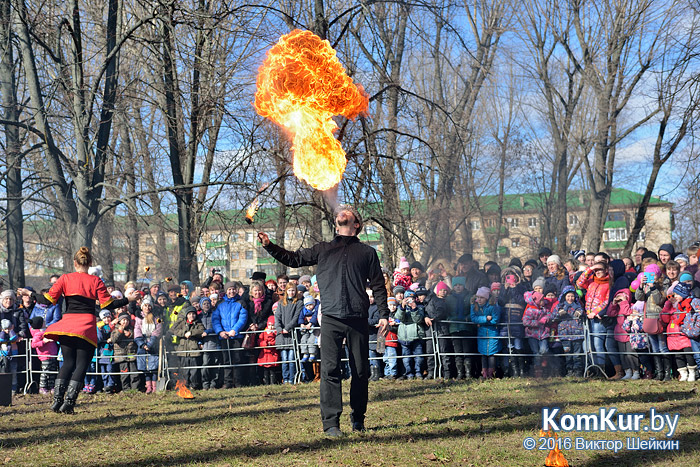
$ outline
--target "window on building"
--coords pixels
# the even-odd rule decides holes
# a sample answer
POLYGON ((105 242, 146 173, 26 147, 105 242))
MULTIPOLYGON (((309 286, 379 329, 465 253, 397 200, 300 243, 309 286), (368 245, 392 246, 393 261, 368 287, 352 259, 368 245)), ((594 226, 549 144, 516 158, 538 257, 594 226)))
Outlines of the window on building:
POLYGON ((473 220, 470 222, 471 226, 471 230, 480 230, 481 227, 480 222, 479 220, 473 220))
POLYGON ((481 240, 480 240, 476 239, 478 240, 473 240, 473 247, 476 251, 477 250, 481 248, 481 240))
POLYGON ((529 244, 530 246, 530 248, 539 248, 539 237, 532 237, 534 238, 530 238, 529 244))
POLYGON ((154 239, 151 237, 147 237, 145 240, 145 245, 148 246, 154 246, 155 244, 154 239))
POLYGON ((518 237, 513 237, 515 238, 511 238, 511 246, 514 247, 519 247, 520 245, 520 238, 518 237))
POLYGON ((579 221, 578 216, 574 214, 570 214, 569 217, 569 224, 570 226, 574 226, 579 225, 579 221))
POLYGON ((291 240, 292 234, 292 232, 288 230, 286 230, 284 234, 284 238, 286 242, 287 241, 291 240))
POLYGON ((238 260, 240 256, 238 251, 234 251, 232 252, 231 253, 231 259, 234 260, 238 260))
POLYGON ((113 246, 114 247, 118 248, 122 248, 125 247, 125 239, 120 237, 115 237, 112 242, 113 246))
POLYGON ((221 233, 214 233, 210 235, 211 241, 212 242, 222 242, 223 240, 223 234, 221 233))
POLYGON ((246 240, 246 242, 251 243, 253 242, 253 233, 251 232, 246 232, 245 236, 246 240))
POLYGON ((297 229, 295 230, 296 238, 299 239, 303 238, 303 233, 301 229, 297 229))
POLYGON ((245 277, 247 278, 251 277, 254 271, 254 269, 246 269, 245 277))
POLYGON ((580 246, 581 240, 579 235, 572 235, 570 238, 570 243, 572 247, 577 248, 580 246))
POLYGON ((606 219, 608 221, 620 221, 625 220, 624 213, 620 212, 609 212, 606 219))
POLYGON ((646 237, 646 232, 644 231, 640 231, 639 236, 639 241, 645 241, 646 237))
POLYGON ((209 260, 218 261, 222 261, 226 259, 226 249, 223 247, 220 247, 209 250, 208 253, 209 260))
POLYGON ((175 237, 171 235, 166 235, 165 238, 165 244, 169 246, 174 244, 175 237))
POLYGON ((240 238, 240 235, 237 233, 232 233, 230 237, 230 241, 233 243, 235 243, 239 242, 240 238))
POLYGON ((239 276, 239 272, 241 272, 237 269, 231 269, 231 274, 229 275, 233 278, 238 278, 239 276))
POLYGON ((507 218, 506 220, 509 227, 512 228, 517 228, 519 225, 519 218, 507 218))
POLYGON ((365 233, 369 235, 372 234, 377 234, 378 232, 378 227, 373 225, 367 225, 365 228, 365 233))
POLYGON ((248 260, 253 260, 254 258, 254 251, 252 250, 247 250, 245 253, 245 259, 248 260))
POLYGON ((605 234, 607 237, 607 241, 627 241, 627 232, 625 228, 615 228, 613 229, 606 229, 605 234))
POLYGON ((532 228, 536 228, 537 226, 537 218, 535 217, 532 217, 528 218, 528 227, 532 228))
POLYGON ((154 263, 154 259, 153 255, 146 255, 146 262, 149 266, 153 264, 154 263))
POLYGON ((486 228, 493 227, 494 225, 494 220, 492 219, 485 219, 484 222, 484 224, 486 228))

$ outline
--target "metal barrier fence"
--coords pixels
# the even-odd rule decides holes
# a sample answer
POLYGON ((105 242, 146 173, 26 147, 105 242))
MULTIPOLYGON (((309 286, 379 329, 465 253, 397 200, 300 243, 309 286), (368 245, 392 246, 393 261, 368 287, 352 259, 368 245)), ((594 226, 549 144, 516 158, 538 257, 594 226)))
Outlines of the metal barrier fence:
MULTIPOLYGON (((208 352, 228 352, 231 363, 231 352, 246 352, 250 357, 252 352, 268 348, 277 350, 292 349, 295 357, 290 360, 277 360, 273 365, 293 364, 295 371, 294 383, 300 383, 305 369, 302 357, 299 327, 291 333, 292 344, 269 346, 226 348, 190 350, 168 350, 163 341, 171 336, 167 333, 160 340, 158 380, 165 380, 158 386, 165 387, 171 379, 171 374, 177 370, 242 368, 259 367, 264 365, 255 361, 245 363, 170 367, 168 356, 177 356, 184 353, 195 353, 201 356, 208 352)), ((543 355, 531 352, 527 337, 522 337, 523 349, 528 351, 513 353, 513 345, 509 345, 516 337, 510 335, 500 336, 501 328, 512 326, 522 326, 516 323, 511 325, 505 324, 494 324, 500 335, 488 336, 477 336, 475 330, 467 335, 439 334, 433 329, 429 336, 422 338, 425 350, 421 354, 409 355, 397 354, 395 358, 399 361, 409 358, 420 357, 433 359, 433 377, 437 378, 446 374, 443 357, 481 357, 480 352, 442 352, 440 341, 450 341, 457 338, 477 341, 483 339, 505 341, 505 345, 500 346, 502 350, 492 355, 500 358, 523 357, 537 357, 543 355), (428 341, 432 344, 432 352, 428 352, 428 341)), ((588 375, 589 370, 594 367, 605 370, 595 363, 594 354, 605 356, 613 354, 624 355, 618 351, 594 351, 591 344, 593 337, 608 338, 608 333, 595 333, 591 331, 589 322, 585 321, 583 335, 570 337, 581 337, 582 345, 582 353, 553 353, 550 346, 546 356, 551 357, 584 357, 584 375, 588 375)), ((24 372, 27 376, 23 391, 28 392, 33 384, 38 382, 38 374, 55 374, 59 371, 37 371, 32 368, 32 362, 37 356, 29 345, 29 340, 22 341, 26 347, 24 354, 24 372)), ((632 352, 636 355, 665 356, 688 354, 695 356, 699 353, 691 350, 687 352, 672 351, 666 352, 632 352)), ((88 376, 102 376, 141 375, 144 371, 126 372, 117 371, 107 372, 87 372, 88 376)), ((97 351, 95 358, 109 359, 137 358, 146 354, 133 354, 114 356, 97 355, 97 351)), ((455 324, 476 327, 475 323, 463 321, 442 321, 443 324, 455 324)), ((267 331, 250 331, 239 333, 243 337, 250 335, 255 336, 267 331)), ((385 361, 387 356, 370 357, 370 361, 385 361)), ((346 363, 350 359, 342 357, 341 362, 346 363)), ((49 356, 60 359, 60 354, 49 356)), ((400 340, 386 342, 396 342, 400 345, 400 340)), ((377 345, 377 340, 369 343, 377 345)), ((320 330, 318 326, 311 330, 320 330)))

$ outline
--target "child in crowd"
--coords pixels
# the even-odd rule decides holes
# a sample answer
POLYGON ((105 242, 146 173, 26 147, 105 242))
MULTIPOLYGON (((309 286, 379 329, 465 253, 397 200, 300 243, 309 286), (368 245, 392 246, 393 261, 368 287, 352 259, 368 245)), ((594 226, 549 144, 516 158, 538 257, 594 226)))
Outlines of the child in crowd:
POLYGON ((557 305, 555 319, 557 323, 557 335, 561 343, 563 351, 565 354, 566 377, 582 377, 584 369, 583 344, 584 336, 584 331, 582 317, 584 311, 573 286, 564 286, 557 305))
POLYGON ((44 337, 45 328, 44 323, 44 319, 40 316, 35 316, 31 321, 31 327, 30 331, 32 336, 31 347, 36 350, 41 366, 41 372, 39 386, 39 390, 40 394, 49 394, 53 388, 55 379, 55 373, 58 369, 57 360, 58 346, 55 341, 44 337))
POLYGON ((118 315, 117 324, 112 331, 111 336, 111 341, 114 347, 114 361, 120 373, 122 391, 130 389, 138 390, 138 379, 135 373, 137 372, 135 355, 137 350, 134 340, 134 331, 131 322, 131 317, 125 310, 118 315))
POLYGON ((178 320, 171 330, 173 334, 178 337, 178 344, 177 348, 184 377, 185 383, 190 389, 201 389, 201 375, 200 368, 202 360, 198 342, 205 331, 203 324, 199 320, 196 310, 192 307, 188 307, 183 310, 186 319, 182 319, 178 320))
POLYGON ((379 311, 377 306, 374 301, 373 291, 367 287, 366 292, 368 296, 370 305, 368 312, 369 340, 370 373, 370 381, 378 381, 380 376, 380 356, 378 350, 378 340, 379 336, 378 332, 379 324, 379 311))
POLYGON ((410 265, 405 257, 402 257, 400 261, 398 269, 393 273, 393 286, 401 286, 405 288, 405 289, 409 289, 412 284, 412 276, 410 270, 410 265))
POLYGON ((524 295, 527 290, 527 286, 524 282, 520 269, 516 266, 509 266, 502 271, 502 287, 498 296, 499 304, 503 310, 500 328, 500 335, 505 341, 510 355, 507 360, 509 369, 510 377, 524 377, 524 358, 519 355, 523 353, 524 330, 522 322, 523 311, 526 305, 524 295))
POLYGON ((637 355, 644 369, 644 374, 643 379, 653 379, 651 358, 648 354, 648 344, 646 334, 643 329, 643 324, 644 302, 635 302, 631 307, 631 312, 626 318, 622 325, 623 330, 628 333, 630 345, 633 350, 637 355))
POLYGON ((277 303, 279 304, 277 311, 274 315, 276 320, 276 344, 280 350, 282 365, 282 376, 284 384, 293 384, 296 376, 296 369, 293 336, 294 329, 298 324, 299 317, 303 304, 301 296, 293 285, 286 284, 283 297, 277 303))
MULTIPOLYGON (((416 294, 416 300, 419 305, 424 306, 425 316, 424 321, 427 327, 426 338, 426 346, 428 378, 433 379, 435 372, 435 362, 432 335, 435 332, 440 352, 442 356, 442 362, 443 375, 446 380, 451 378, 449 353, 453 352, 449 342, 450 325, 444 321, 453 319, 447 316, 452 308, 457 309, 461 304, 461 321, 466 321, 466 314, 469 306, 465 304, 464 286, 463 277, 454 277, 453 282, 454 287, 460 290, 463 295, 455 295, 454 299, 449 298, 450 289, 443 281, 439 281, 434 287, 435 291, 426 304, 422 300, 425 296, 416 294), (461 298, 463 302, 457 302, 461 298)), ((459 365, 460 373, 463 373, 463 360, 459 357, 459 365)))
MULTIPOLYGON (((279 364, 279 353, 275 346, 275 339, 277 334, 275 328, 275 312, 273 315, 269 316, 267 321, 265 330, 258 335, 258 339, 257 346, 261 348, 258 355, 257 362, 263 369, 262 379, 264 385, 278 384, 276 368, 279 364)), ((273 310, 278 310, 277 302, 273 307, 273 310)))
POLYGON ((700 367, 700 299, 696 298, 692 298, 690 305, 690 309, 687 313, 683 323, 681 326, 681 332, 689 338, 696 366, 695 373, 696 381, 698 378, 697 372, 700 367))
POLYGON ((615 295, 612 302, 609 306, 608 316, 616 317, 616 321, 614 335, 621 357, 622 365, 626 375, 620 379, 631 379, 635 380, 640 379, 639 369, 640 363, 637 355, 633 350, 629 335, 623 330, 623 325, 626 321, 628 316, 632 314, 631 299, 631 292, 627 289, 621 289, 615 295))
POLYGON ((423 362, 423 340, 425 333, 423 326, 425 315, 423 306, 417 303, 415 297, 415 292, 409 290, 405 292, 404 300, 401 307, 396 311, 395 316, 400 322, 398 326, 398 339, 402 349, 403 361, 406 372, 406 379, 423 378, 420 369, 423 362))
POLYGON ((535 377, 541 378, 547 365, 546 359, 544 358, 548 351, 548 339, 550 336, 550 328, 549 324, 551 320, 550 310, 546 308, 546 300, 544 296, 541 292, 534 291, 523 294, 527 305, 523 315, 523 323, 530 348, 535 357, 534 361, 535 377))
POLYGON ((664 311, 661 316, 663 321, 667 324, 667 342, 669 350, 673 352, 677 352, 675 356, 677 368, 680 375, 680 381, 696 381, 696 375, 695 371, 697 367, 692 354, 690 339, 686 335, 681 332, 681 327, 685 319, 687 312, 692 310, 689 287, 682 283, 676 283, 672 288, 672 296, 669 292, 669 299, 664 307, 664 311))
POLYGON ((142 318, 137 317, 134 333, 134 337, 137 347, 137 370, 144 372, 146 390, 146 394, 156 393, 156 386, 159 352, 159 342, 162 335, 162 320, 155 317, 153 313, 153 304, 149 295, 141 302, 141 308, 142 318))
POLYGON ((397 335, 399 322, 395 318, 395 314, 398 308, 397 303, 397 299, 394 297, 388 297, 387 302, 389 310, 389 323, 388 330, 385 341, 385 352, 383 358, 385 364, 384 373, 385 379, 392 380, 397 377, 397 357, 399 344, 397 335))
POLYGON ((113 393, 115 389, 116 385, 114 377, 111 373, 113 372, 113 360, 114 352, 111 338, 112 328, 112 316, 110 310, 104 309, 99 312, 100 321, 97 322, 97 340, 98 372, 102 374, 103 391, 107 393, 113 393))
POLYGON ((303 356, 301 361, 303 363, 316 361, 317 345, 317 338, 320 330, 312 328, 318 328, 318 311, 319 301, 315 299, 309 292, 305 292, 303 298, 303 307, 300 313, 298 323, 301 331, 300 348, 303 356))
MULTIPOLYGON (((631 288, 635 290, 635 299, 645 303, 643 319, 645 323, 655 324, 659 322, 666 299, 662 284, 663 278, 660 267, 653 261, 645 266, 643 271, 631 285, 631 288)), ((653 356, 655 371, 655 378, 660 381, 670 381, 672 372, 671 361, 665 333, 662 326, 656 326, 652 327, 645 325, 645 328, 653 356)))
POLYGON ((477 325, 477 344, 478 350, 481 355, 482 365, 482 377, 485 379, 492 379, 494 375, 496 367, 496 363, 495 354, 500 351, 500 346, 498 326, 501 310, 497 303, 497 293, 492 294, 488 287, 481 287, 477 291, 472 300, 470 317, 471 321, 477 325))

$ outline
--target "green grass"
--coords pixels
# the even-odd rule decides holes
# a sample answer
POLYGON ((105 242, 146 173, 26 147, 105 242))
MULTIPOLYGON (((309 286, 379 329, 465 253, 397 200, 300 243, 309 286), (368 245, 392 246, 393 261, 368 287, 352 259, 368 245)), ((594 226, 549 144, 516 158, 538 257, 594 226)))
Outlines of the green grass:
MULTIPOLYGON (((549 451, 526 451, 521 444, 526 436, 538 438, 542 406, 560 406, 567 412, 586 413, 613 406, 626 413, 647 412, 651 406, 662 412, 680 413, 679 427, 673 439, 679 440, 680 452, 593 451, 564 451, 571 466, 628 465, 700 465, 700 400, 694 383, 640 381, 622 382, 523 379, 445 383, 434 381, 371 382, 366 434, 350 434, 338 440, 328 440, 322 436, 318 402, 318 384, 265 387, 195 392, 195 400, 183 400, 173 393, 80 396, 75 416, 56 415, 48 410, 49 396, 17 396, 12 407, 0 407, 0 461, 8 465, 70 465, 121 466, 144 465, 428 465, 521 466, 542 465, 549 451)), ((625 439, 629 433, 572 433, 563 436, 582 436, 588 439, 625 439)), ((349 430, 347 405, 340 428, 349 430)), ((347 404, 349 384, 344 382, 344 399, 347 404)), ((641 438, 654 436, 643 432, 641 438)))

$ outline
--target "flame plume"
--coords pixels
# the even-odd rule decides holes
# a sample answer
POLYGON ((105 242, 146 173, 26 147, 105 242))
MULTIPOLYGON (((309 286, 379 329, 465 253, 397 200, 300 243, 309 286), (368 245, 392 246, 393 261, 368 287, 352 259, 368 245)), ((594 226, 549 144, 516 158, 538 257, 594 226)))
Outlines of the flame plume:
POLYGON ((280 38, 277 44, 270 49, 257 77, 257 90, 254 104, 257 112, 288 130, 293 138, 293 168, 295 175, 319 190, 327 190, 337 185, 341 180, 346 164, 345 154, 340 143, 334 136, 337 126, 332 117, 340 114, 350 119, 367 112, 369 99, 362 86, 354 84, 337 58, 335 51, 327 40, 323 40, 309 31, 294 30, 280 38))
POLYGON ((247 209, 245 219, 248 224, 252 224, 259 207, 258 198, 256 197, 247 209))
POLYGON ((194 397, 191 391, 187 388, 182 380, 177 380, 176 385, 176 390, 177 388, 176 394, 180 397, 184 399, 194 399, 194 397))
MULTIPOLYGON (((544 465, 551 467, 569 467, 568 462, 556 443, 555 443, 554 448, 549 453, 545 461, 544 465)), ((552 433, 550 429, 547 433, 540 429, 540 437, 551 437, 552 433)), ((558 437, 555 431, 554 436, 555 441, 558 437)))

